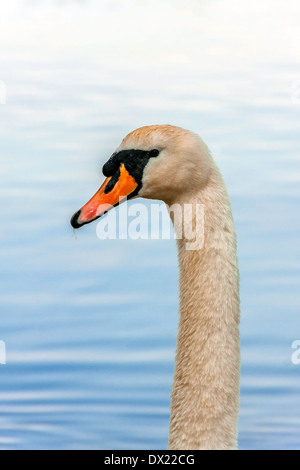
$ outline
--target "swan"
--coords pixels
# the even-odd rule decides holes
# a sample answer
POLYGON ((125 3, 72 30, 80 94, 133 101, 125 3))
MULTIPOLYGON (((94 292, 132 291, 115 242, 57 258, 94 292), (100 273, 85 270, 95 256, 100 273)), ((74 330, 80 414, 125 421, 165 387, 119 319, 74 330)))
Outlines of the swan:
MULTIPOLYGON (((188 240, 184 234, 177 240, 179 268, 180 310, 174 380, 171 400, 169 442, 168 450, 237 450, 237 425, 239 410, 240 376, 240 337, 239 333, 240 313, 239 278, 236 237, 230 202, 224 182, 207 146, 197 134, 175 126, 161 125, 142 127, 129 134, 103 167, 103 173, 106 178, 100 189, 84 207, 73 215, 70 223, 76 229, 97 219, 112 207, 117 205, 125 198, 140 197, 163 200, 169 208, 174 205, 183 209, 186 204, 194 208, 200 203, 204 208, 205 220, 204 241, 198 249, 187 249, 188 240)), ((169 212, 177 231, 174 220, 174 214, 169 212)), ((192 219, 193 227, 196 220, 192 219)))

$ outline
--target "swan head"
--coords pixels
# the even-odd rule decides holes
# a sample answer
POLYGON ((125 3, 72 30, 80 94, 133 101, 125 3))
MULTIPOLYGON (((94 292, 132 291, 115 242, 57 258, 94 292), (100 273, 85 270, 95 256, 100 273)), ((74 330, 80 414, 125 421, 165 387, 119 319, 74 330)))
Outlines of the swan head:
POLYGON ((113 207, 117 206, 124 200, 139 197, 162 200, 170 205, 177 201, 183 193, 192 193, 201 189, 207 182, 212 161, 207 147, 197 134, 178 127, 167 125, 149 126, 138 129, 126 136, 120 145, 103 167, 103 173, 106 178, 99 190, 85 206, 73 215, 71 222, 72 226, 76 229, 97 219, 113 207))

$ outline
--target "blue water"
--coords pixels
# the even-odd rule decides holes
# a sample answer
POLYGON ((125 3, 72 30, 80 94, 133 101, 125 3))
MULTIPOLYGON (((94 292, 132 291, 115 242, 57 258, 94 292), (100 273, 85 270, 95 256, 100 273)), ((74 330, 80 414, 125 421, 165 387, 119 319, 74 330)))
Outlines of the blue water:
POLYGON ((7 364, 0 366, 0 449, 159 449, 167 448, 169 409, 177 326, 177 268, 175 240, 98 240, 95 223, 80 230, 75 239, 68 218, 95 192, 101 180, 101 166, 128 132, 141 125, 166 122, 198 131, 210 146, 227 182, 238 232, 242 306, 242 375, 240 429, 240 449, 300 449, 300 366, 292 363, 292 342, 300 338, 300 266, 299 262, 300 154, 299 32, 300 6, 297 1, 268 0, 259 3, 211 0, 187 3, 182 0, 46 1, 42 4, 32 1, 12 0, 1 8, 0 31, 1 79, 6 85, 6 104, 0 104, 1 285, 0 290, 1 309, 0 338, 7 346, 7 364))

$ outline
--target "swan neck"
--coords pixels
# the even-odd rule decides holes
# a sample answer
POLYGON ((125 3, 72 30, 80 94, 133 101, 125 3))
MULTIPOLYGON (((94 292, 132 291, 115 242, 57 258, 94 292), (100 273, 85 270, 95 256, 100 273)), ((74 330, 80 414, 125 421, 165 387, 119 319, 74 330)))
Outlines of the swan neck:
MULTIPOLYGON (((239 405, 240 352, 239 339, 240 304, 239 297, 239 278, 236 248, 236 238, 229 199, 221 176, 217 168, 213 168, 206 187, 186 200, 195 207, 198 203, 204 207, 204 238, 200 249, 186 250, 187 240, 183 237, 178 243, 180 298, 180 314, 174 382, 171 406, 169 450, 179 449, 237 449, 237 424, 239 405)), ((175 201, 182 206, 187 202, 183 199, 175 201)))

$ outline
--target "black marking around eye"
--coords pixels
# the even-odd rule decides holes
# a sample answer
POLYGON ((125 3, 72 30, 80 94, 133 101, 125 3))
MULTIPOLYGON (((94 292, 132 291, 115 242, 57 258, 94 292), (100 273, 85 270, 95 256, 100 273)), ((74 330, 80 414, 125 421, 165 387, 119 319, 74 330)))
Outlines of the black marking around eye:
POLYGON ((131 196, 132 197, 138 193, 142 186, 142 181, 144 170, 147 164, 151 158, 157 157, 160 153, 159 149, 154 149, 149 151, 139 150, 124 150, 119 152, 112 155, 108 161, 104 164, 103 168, 103 172, 104 176, 108 177, 112 177, 105 189, 106 194, 110 192, 118 181, 120 176, 120 167, 122 163, 130 175, 134 178, 138 185, 138 186, 134 192, 131 196))

